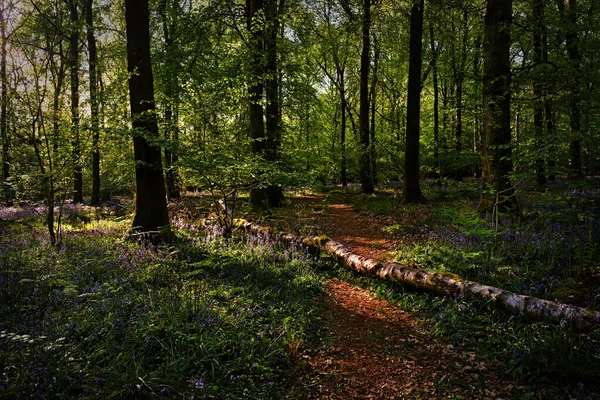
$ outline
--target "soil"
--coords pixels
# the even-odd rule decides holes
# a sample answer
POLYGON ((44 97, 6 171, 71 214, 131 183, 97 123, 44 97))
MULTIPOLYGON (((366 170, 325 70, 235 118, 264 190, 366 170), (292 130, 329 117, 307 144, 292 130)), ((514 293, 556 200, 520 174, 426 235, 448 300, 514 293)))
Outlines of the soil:
MULTIPOLYGON (((301 385, 307 388, 310 399, 429 399, 452 398, 477 399, 503 399, 518 398, 529 390, 503 375, 498 364, 478 360, 474 354, 462 350, 433 337, 422 324, 418 323, 416 317, 385 300, 378 299, 367 290, 342 281, 330 280, 327 284, 326 306, 322 314, 323 330, 320 336, 331 341, 317 349, 304 349, 297 355, 298 361, 296 366, 301 385)), ((294 199, 295 216, 276 218, 286 228, 308 225, 344 244, 357 254, 380 260, 397 247, 399 239, 382 230, 382 223, 375 217, 356 213, 351 206, 340 201, 340 197, 333 197, 326 207, 321 206, 322 197, 312 196, 294 199)))

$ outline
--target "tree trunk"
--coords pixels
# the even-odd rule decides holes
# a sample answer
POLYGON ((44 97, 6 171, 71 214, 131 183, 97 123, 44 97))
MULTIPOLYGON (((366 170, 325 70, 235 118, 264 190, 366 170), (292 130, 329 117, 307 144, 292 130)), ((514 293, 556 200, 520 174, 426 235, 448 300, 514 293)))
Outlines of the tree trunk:
POLYGON ((407 103, 407 122, 406 137, 404 183, 403 201, 409 203, 423 202, 424 200, 420 186, 419 175, 420 171, 419 164, 420 142, 420 102, 422 58, 422 41, 424 0, 419 3, 415 3, 412 8, 411 12, 410 33, 410 46, 409 69, 407 103))
MULTIPOLYGON (((250 127, 251 149, 252 153, 258 155, 264 155, 266 148, 266 143, 267 139, 265 133, 263 105, 263 97, 264 87, 263 80, 264 70, 263 66, 264 48, 264 26, 259 19, 259 15, 264 11, 263 6, 263 0, 246 0, 247 24, 247 28, 250 34, 251 70, 249 77, 249 117, 250 127)), ((250 192, 250 201, 254 208, 262 208, 267 200, 267 196, 265 188, 252 188, 250 192)))
POLYGON ((362 42, 362 47, 360 73, 360 114, 359 119, 360 141, 360 168, 361 186, 363 193, 370 194, 374 192, 373 178, 371 166, 370 153, 369 110, 369 78, 370 56, 370 36, 371 14, 371 0, 363 0, 362 42))
POLYGON ((450 273, 429 271, 393 262, 382 262, 364 257, 354 253, 341 243, 322 236, 310 237, 295 236, 285 232, 273 233, 268 229, 248 222, 243 222, 237 226, 245 231, 260 235, 270 240, 274 240, 285 245, 300 246, 308 249, 310 253, 315 254, 324 251, 331 255, 333 259, 344 267, 355 272, 396 282, 442 296, 472 298, 482 299, 511 314, 519 314, 530 320, 541 320, 561 324, 566 323, 579 330, 587 330, 599 327, 600 312, 591 311, 575 306, 518 294, 494 287, 466 280, 457 275, 450 273))
POLYGON ((70 20, 71 25, 70 29, 69 46, 70 86, 71 84, 71 130, 72 152, 73 174, 73 203, 83 203, 83 182, 81 152, 79 114, 79 38, 79 15, 76 0, 69 0, 70 20))
MULTIPOLYGON (((265 48, 267 60, 265 74, 265 90, 266 104, 265 108, 267 145, 265 157, 267 162, 275 162, 279 159, 279 155, 281 144, 281 112, 279 96, 279 74, 277 56, 277 38, 279 31, 279 18, 285 4, 284 0, 279 0, 279 4, 274 0, 266 0, 266 7, 265 12, 266 18, 265 39, 265 48)), ((271 184, 265 188, 267 201, 270 207, 280 207, 284 198, 282 188, 278 185, 271 184)))
POLYGON ((509 209, 517 206, 509 176, 512 170, 512 146, 511 142, 510 113, 510 26, 512 18, 512 0, 488 0, 485 21, 484 58, 484 81, 483 92, 484 114, 484 128, 482 144, 482 175, 484 187, 481 198, 480 211, 492 211, 498 208, 509 209))
POLYGON ((434 38, 434 28, 432 23, 429 27, 430 39, 430 45, 432 53, 432 64, 433 86, 434 93, 433 106, 434 125, 433 130, 434 135, 433 139, 434 153, 434 178, 436 182, 440 180, 439 144, 439 98, 438 75, 438 71, 437 60, 438 56, 434 38))
POLYGON ((380 55, 380 47, 377 39, 375 37, 374 42, 374 54, 373 63, 372 82, 370 91, 371 103, 370 138, 370 150, 371 169, 373 184, 376 185, 378 181, 377 176, 377 157, 375 143, 376 145, 376 137, 375 133, 376 121, 377 92, 378 76, 378 66, 380 55))
POLYGON ((125 0, 125 8, 127 43, 127 64, 129 75, 129 82, 130 103, 134 141, 134 156, 136 164, 136 208, 132 228, 133 233, 149 234, 153 240, 171 239, 170 229, 160 148, 152 143, 159 135, 155 109, 153 79, 150 54, 149 16, 148 0, 125 0))
POLYGON ((6 200, 10 201, 12 196, 9 195, 10 189, 7 181, 10 177, 9 139, 8 136, 8 107, 7 56, 7 44, 6 21, 4 5, 0 5, 0 39, 2 42, 0 52, 0 83, 1 87, 0 92, 0 139, 2 142, 2 181, 4 186, 0 191, 6 196, 6 200))
MULTIPOLYGON (((536 176, 536 180, 539 187, 543 186, 546 182, 543 153, 545 154, 543 112, 544 114, 543 101, 544 96, 542 88, 542 81, 545 77, 535 76, 533 85, 534 103, 534 135, 537 151, 535 162, 536 176)), ((534 26, 533 37, 534 57, 533 61, 534 65, 541 66, 543 58, 542 46, 543 14, 543 0, 533 0, 533 10, 534 26)))
MULTIPOLYGON (((178 127, 177 114, 172 111, 177 107, 178 100, 179 84, 178 79, 179 65, 179 61, 176 54, 176 47, 173 35, 176 28, 175 22, 169 25, 167 10, 167 0, 161 0, 159 7, 163 31, 168 69, 165 79, 165 93, 166 101, 164 114, 165 124, 165 137, 170 143, 165 149, 165 154, 166 184, 168 199, 180 198, 181 195, 180 190, 178 169, 175 165, 178 160, 178 155, 176 149, 178 138, 178 127)), ((174 21, 178 18, 178 0, 175 0, 176 9, 172 10, 174 21)))
POLYGON ((572 77, 570 103, 570 137, 569 154, 570 158, 569 167, 569 177, 573 179, 580 179, 583 175, 581 161, 581 62, 581 55, 579 49, 579 40, 577 32, 577 19, 578 15, 577 6, 577 0, 568 0, 566 36, 566 43, 569 60, 571 64, 571 72, 570 76, 572 77))
POLYGON ((345 187, 347 186, 347 169, 346 146, 346 139, 347 117, 347 104, 345 90, 345 70, 342 68, 338 68, 337 71, 339 86, 339 92, 341 104, 341 172, 341 176, 342 186, 345 187))
POLYGON ((99 141, 100 135, 99 118, 97 64, 97 49, 93 23, 93 0, 86 0, 86 28, 89 57, 89 79, 90 101, 90 112, 92 135, 92 192, 90 201, 92 205, 100 205, 100 162, 99 141))

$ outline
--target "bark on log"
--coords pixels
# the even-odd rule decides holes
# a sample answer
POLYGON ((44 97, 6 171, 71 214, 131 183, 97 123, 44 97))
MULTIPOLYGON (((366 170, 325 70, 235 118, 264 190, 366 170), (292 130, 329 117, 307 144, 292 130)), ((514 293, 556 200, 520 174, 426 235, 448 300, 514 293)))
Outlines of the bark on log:
POLYGON ((542 321, 547 321, 564 325, 569 325, 578 330, 586 330, 600 326, 600 312, 589 310, 576 306, 514 293, 503 289, 466 280, 455 274, 443 272, 430 271, 394 262, 382 262, 355 254, 343 244, 323 236, 299 236, 283 232, 274 232, 268 228, 248 222, 241 222, 236 225, 244 231, 265 236, 284 245, 302 245, 306 247, 314 254, 324 251, 331 255, 335 261, 350 270, 364 274, 401 283, 411 287, 434 293, 438 295, 469 298, 477 298, 489 301, 499 308, 507 312, 520 315, 529 320, 542 321))

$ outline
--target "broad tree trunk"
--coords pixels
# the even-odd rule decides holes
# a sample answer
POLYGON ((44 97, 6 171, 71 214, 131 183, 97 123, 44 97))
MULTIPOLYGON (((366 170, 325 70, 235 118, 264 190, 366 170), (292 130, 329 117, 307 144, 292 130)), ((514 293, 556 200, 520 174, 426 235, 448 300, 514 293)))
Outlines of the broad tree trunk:
POLYGON ((69 0, 70 20, 71 25, 70 29, 69 46, 70 86, 71 84, 71 132, 72 152, 73 174, 73 203, 83 203, 83 181, 80 136, 79 103, 80 102, 79 89, 79 13, 76 0, 69 0))
POLYGON ((406 137, 404 182, 403 201, 410 203, 420 202, 424 201, 420 186, 419 176, 420 170, 419 165, 420 143, 420 103, 422 56, 422 41, 424 0, 419 3, 415 3, 412 8, 411 12, 410 35, 410 46, 409 69, 407 104, 407 122, 406 137))
POLYGON ((360 168, 361 186, 363 193, 369 194, 374 192, 374 188, 373 179, 370 156, 370 146, 369 117, 369 80, 370 58, 370 37, 371 15, 371 0, 363 0, 362 41, 362 45, 360 73, 360 109, 359 114, 360 146, 360 168))
MULTIPOLYGON (((259 15, 264 11, 263 4, 263 0, 246 0, 247 28, 250 34, 251 68, 249 76, 249 117, 250 127, 251 149, 252 153, 259 155, 264 155, 266 148, 266 140, 264 120, 263 99, 264 86, 263 81, 264 70, 263 66, 264 50, 264 26, 259 19, 259 15)), ((263 207, 267 199, 266 191, 262 188, 252 188, 250 194, 250 200, 253 207, 258 208, 263 207)))
POLYGON ((498 208, 509 209, 516 208, 516 200, 509 176, 512 170, 512 150, 510 120, 510 103, 511 99, 510 84, 510 26, 512 18, 512 0, 488 0, 485 21, 484 58, 484 81, 483 92, 484 114, 484 128, 482 144, 482 175, 484 186, 480 206, 480 211, 491 211, 498 208), (494 189, 492 194, 489 189, 494 189))
POLYGON ((161 240, 170 238, 170 229, 161 155, 161 149, 151 142, 158 138, 159 133, 155 110, 153 75, 151 66, 148 0, 125 0, 125 8, 127 43, 127 64, 129 75, 129 84, 130 104, 134 137, 134 156, 136 164, 136 209, 132 227, 134 233, 150 234, 152 239, 161 240))
POLYGON ((93 0, 86 0, 86 28, 89 57, 89 79, 90 101, 90 112, 92 135, 92 191, 90 201, 92 205, 99 205, 101 200, 100 197, 100 156, 99 145, 100 133, 99 112, 97 76, 97 49, 93 23, 93 0))

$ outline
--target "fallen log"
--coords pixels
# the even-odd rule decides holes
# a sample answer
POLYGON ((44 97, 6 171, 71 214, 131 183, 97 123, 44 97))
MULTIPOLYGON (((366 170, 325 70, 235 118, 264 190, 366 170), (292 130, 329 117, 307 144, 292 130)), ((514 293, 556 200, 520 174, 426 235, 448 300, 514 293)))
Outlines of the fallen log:
POLYGON ((239 229, 259 235, 264 235, 270 239, 286 245, 303 245, 314 253, 324 251, 331 255, 335 261, 350 270, 364 274, 401 283, 411 287, 434 293, 438 295, 469 298, 479 298, 490 302, 500 309, 511 313, 520 315, 529 320, 547 321, 563 325, 569 325, 578 330, 588 330, 594 327, 600 327, 600 312, 589 310, 576 306, 519 294, 502 289, 466 280, 455 274, 443 272, 430 271, 394 262, 382 262, 355 254, 343 244, 323 236, 298 236, 283 232, 274 232, 267 228, 248 222, 239 222, 237 225, 239 229))

